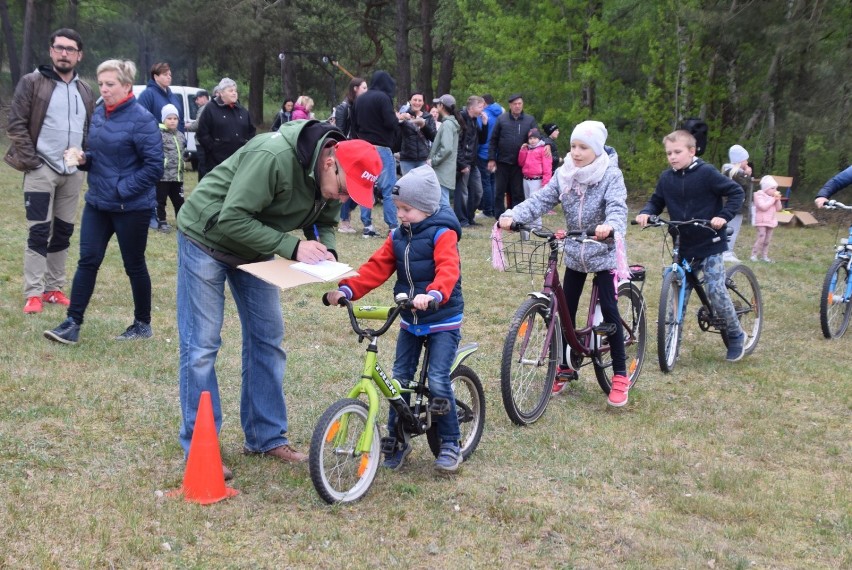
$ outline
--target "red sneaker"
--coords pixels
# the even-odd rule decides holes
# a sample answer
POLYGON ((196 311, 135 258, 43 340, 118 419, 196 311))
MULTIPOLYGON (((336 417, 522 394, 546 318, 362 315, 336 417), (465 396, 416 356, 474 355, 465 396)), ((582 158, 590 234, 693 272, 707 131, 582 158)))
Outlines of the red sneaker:
POLYGON ((575 380, 578 378, 577 372, 568 367, 559 366, 557 370, 552 390, 552 395, 558 395, 563 391, 570 381, 575 380))
POLYGON ((43 302, 55 304, 59 304, 65 306, 70 306, 70 299, 65 296, 62 291, 58 290, 53 291, 47 291, 43 293, 42 298, 43 302))
POLYGON ((615 375, 612 379, 612 385, 608 399, 608 404, 615 407, 620 407, 625 405, 628 400, 629 380, 626 376, 620 375, 615 375))
POLYGON ((26 315, 27 314, 41 313, 43 309, 42 297, 33 296, 28 298, 23 311, 26 315))

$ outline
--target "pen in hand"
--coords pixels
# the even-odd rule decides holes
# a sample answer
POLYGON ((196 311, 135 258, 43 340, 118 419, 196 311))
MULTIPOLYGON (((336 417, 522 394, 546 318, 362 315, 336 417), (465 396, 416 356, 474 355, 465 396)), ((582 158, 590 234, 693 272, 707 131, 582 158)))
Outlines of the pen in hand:
POLYGON ((313 230, 316 241, 320 241, 320 237, 318 229, 316 224, 313 225, 313 230))

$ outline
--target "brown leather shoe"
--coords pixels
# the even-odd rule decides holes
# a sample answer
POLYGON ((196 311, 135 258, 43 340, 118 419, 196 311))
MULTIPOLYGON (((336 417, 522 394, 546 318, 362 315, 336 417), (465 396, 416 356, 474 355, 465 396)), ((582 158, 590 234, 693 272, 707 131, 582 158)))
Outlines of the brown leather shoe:
POLYGON ((222 467, 223 469, 224 481, 228 481, 232 480, 234 476, 232 471, 226 466, 223 463, 222 467))
POLYGON ((283 445, 264 452, 254 452, 247 449, 243 449, 246 454, 261 455, 277 459, 286 463, 302 463, 307 462, 308 458, 307 455, 297 451, 288 444, 283 445))

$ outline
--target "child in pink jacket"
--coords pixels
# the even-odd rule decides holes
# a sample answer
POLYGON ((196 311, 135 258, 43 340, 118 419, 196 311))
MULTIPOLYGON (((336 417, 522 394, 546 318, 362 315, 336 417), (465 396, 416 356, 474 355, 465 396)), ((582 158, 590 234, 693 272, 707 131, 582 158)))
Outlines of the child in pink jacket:
MULTIPOLYGON (((522 169, 524 194, 525 200, 529 198, 541 188, 548 184, 553 174, 551 150, 549 145, 544 142, 538 129, 533 127, 528 134, 528 143, 524 143, 519 151, 518 164, 522 169)), ((536 228, 541 228, 541 218, 537 218, 531 225, 536 228)))
POLYGON ((768 256, 768 250, 774 228, 779 225, 774 212, 782 210, 781 194, 778 190, 778 184, 772 176, 767 175, 760 180, 760 190, 754 193, 753 198, 755 209, 755 224, 757 231, 757 237, 752 250, 751 261, 757 261, 759 255, 764 262, 773 263, 768 256))

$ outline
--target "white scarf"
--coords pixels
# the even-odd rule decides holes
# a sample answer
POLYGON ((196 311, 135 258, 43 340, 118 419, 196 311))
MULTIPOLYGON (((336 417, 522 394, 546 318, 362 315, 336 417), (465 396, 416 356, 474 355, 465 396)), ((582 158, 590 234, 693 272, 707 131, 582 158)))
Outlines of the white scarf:
POLYGON ((591 163, 582 167, 577 167, 573 165, 573 161, 567 161, 556 171, 556 175, 559 185, 562 190, 560 198, 563 198, 572 188, 577 195, 582 195, 589 186, 596 184, 602 179, 610 163, 608 155, 604 152, 591 163))

